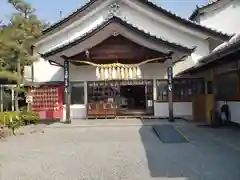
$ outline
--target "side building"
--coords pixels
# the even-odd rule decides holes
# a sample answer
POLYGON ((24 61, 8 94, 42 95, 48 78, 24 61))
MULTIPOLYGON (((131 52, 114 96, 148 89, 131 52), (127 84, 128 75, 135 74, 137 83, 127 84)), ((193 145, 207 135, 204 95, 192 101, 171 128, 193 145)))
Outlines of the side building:
POLYGON ((217 29, 227 33, 235 34, 230 40, 221 44, 217 46, 213 43, 210 54, 200 59, 198 63, 193 67, 184 72, 189 74, 191 76, 199 76, 204 78, 208 85, 208 95, 210 99, 209 107, 212 107, 215 102, 215 110, 219 112, 224 102, 228 104, 230 109, 231 116, 231 120, 234 122, 240 123, 239 115, 240 103, 240 53, 239 55, 240 47, 240 26, 239 19, 240 5, 240 1, 236 0, 219 0, 206 5, 201 7, 197 7, 192 14, 189 19, 195 21, 202 25, 217 29))

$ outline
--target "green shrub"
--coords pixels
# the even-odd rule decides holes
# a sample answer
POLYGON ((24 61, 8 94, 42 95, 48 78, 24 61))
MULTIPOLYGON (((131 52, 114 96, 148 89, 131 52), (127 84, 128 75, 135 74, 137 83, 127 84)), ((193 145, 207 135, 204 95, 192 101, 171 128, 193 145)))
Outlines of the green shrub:
POLYGON ((12 129, 14 135, 14 133, 15 129, 19 128, 21 126, 31 124, 35 124, 40 118, 38 113, 32 112, 21 111, 19 112, 6 112, 0 113, 0 124, 3 124, 9 128, 12 129))
POLYGON ((35 112, 28 112, 25 111, 21 112, 21 117, 25 125, 30 124, 35 124, 40 118, 39 114, 35 112))
POLYGON ((15 133, 15 129, 16 129, 23 125, 23 122, 21 116, 21 112, 5 112, 1 113, 1 122, 10 129, 12 129, 13 133, 14 135, 15 133))

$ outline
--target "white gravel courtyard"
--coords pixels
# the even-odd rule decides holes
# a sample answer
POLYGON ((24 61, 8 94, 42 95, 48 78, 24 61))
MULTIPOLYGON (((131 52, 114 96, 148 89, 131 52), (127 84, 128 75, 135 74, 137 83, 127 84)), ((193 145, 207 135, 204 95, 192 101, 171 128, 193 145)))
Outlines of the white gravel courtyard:
POLYGON ((116 124, 111 125, 108 120, 108 126, 100 125, 98 121, 96 127, 92 121, 90 126, 87 124, 83 126, 71 125, 50 125, 44 129, 45 133, 41 133, 12 137, 4 141, 0 142, 0 180, 136 180, 147 180, 151 179, 170 180, 240 180, 240 132, 232 130, 226 129, 213 130, 200 128, 184 123, 176 124, 183 133, 187 136, 191 143, 173 144, 163 144, 155 135, 152 131, 150 126, 142 126, 138 123, 132 124, 126 121, 122 125, 116 124))

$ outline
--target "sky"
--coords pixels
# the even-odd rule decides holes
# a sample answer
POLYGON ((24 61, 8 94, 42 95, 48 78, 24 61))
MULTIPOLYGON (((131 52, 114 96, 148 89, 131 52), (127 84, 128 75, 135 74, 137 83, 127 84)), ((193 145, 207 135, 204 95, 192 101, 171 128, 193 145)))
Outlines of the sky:
MULTIPOLYGON (((47 22, 53 23, 61 19, 60 12, 62 12, 62 17, 64 17, 68 15, 74 11, 88 1, 89 0, 25 0, 28 2, 32 4, 41 20, 43 20, 47 22)), ((152 0, 156 3, 166 9, 173 11, 173 12, 182 16, 186 18, 190 15, 196 6, 197 5, 201 6, 202 5, 207 4, 208 0, 152 0)), ((5 2, 8 0, 0 0, 0 20, 4 20, 9 19, 11 12, 13 12, 12 8, 5 2)))

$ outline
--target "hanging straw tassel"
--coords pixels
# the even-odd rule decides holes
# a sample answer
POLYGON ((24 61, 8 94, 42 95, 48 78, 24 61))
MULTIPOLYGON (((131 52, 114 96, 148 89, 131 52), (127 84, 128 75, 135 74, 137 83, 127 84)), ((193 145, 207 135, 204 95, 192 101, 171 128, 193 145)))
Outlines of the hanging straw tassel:
POLYGON ((107 80, 109 76, 108 75, 108 69, 106 67, 104 70, 104 80, 107 80))
POLYGON ((112 79, 116 79, 116 70, 114 66, 112 69, 112 79))
POLYGON ((119 66, 118 65, 116 72, 116 79, 121 79, 121 70, 119 66))
POLYGON ((141 71, 139 67, 137 67, 137 76, 138 78, 142 78, 141 71))
POLYGON ((103 80, 104 78, 104 68, 102 66, 100 69, 100 79, 103 80))
POLYGON ((136 67, 133 67, 133 79, 134 79, 138 78, 136 77, 137 75, 137 71, 136 67))
POLYGON ((120 79, 124 79, 125 78, 125 74, 123 66, 121 69, 121 74, 120 79))
POLYGON ((126 80, 130 79, 129 78, 129 71, 127 67, 125 67, 124 70, 124 75, 126 80))
POLYGON ((108 69, 108 79, 111 80, 112 78, 112 70, 110 66, 108 69))
POLYGON ((133 71, 131 67, 129 69, 129 78, 132 79, 133 79, 133 71))
POLYGON ((99 67, 97 67, 96 70, 96 74, 98 81, 100 78, 100 74, 99 67))

